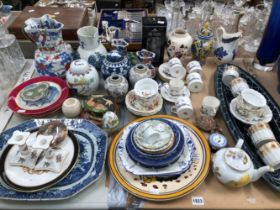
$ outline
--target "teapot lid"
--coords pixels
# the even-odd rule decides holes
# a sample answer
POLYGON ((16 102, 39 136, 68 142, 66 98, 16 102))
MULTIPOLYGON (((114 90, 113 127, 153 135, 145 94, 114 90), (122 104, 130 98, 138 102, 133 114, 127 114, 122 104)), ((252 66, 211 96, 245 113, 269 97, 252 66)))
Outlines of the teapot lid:
POLYGON ((247 171, 252 166, 252 162, 250 158, 246 152, 239 148, 228 148, 224 154, 224 159, 226 164, 232 168, 238 171, 247 171))
POLYGON ((82 59, 77 59, 79 60, 75 60, 71 63, 70 67, 70 71, 73 73, 78 74, 82 74, 88 71, 89 69, 89 65, 87 61, 82 59))

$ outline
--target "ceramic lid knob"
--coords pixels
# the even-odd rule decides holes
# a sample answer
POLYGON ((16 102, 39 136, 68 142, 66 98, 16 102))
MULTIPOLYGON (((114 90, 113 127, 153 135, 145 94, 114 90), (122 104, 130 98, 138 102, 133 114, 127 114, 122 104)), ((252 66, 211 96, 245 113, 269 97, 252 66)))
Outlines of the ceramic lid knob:
POLYGON ((73 73, 80 74, 82 74, 88 71, 89 69, 89 65, 87 61, 82 59, 77 59, 79 60, 75 60, 71 63, 70 67, 70 71, 73 73))

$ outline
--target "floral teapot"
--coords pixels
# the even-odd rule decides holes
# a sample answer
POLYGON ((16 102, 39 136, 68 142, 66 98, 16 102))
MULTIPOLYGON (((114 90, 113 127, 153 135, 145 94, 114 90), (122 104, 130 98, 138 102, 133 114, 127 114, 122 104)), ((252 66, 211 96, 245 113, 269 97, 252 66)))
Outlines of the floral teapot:
POLYGON ((213 157, 213 171, 218 180, 224 184, 231 187, 241 187, 246 185, 257 180, 261 177, 267 172, 272 172, 275 170, 269 166, 264 166, 258 169, 254 169, 253 163, 248 154, 243 150, 241 148, 245 140, 239 139, 235 147, 231 148, 224 148, 215 153, 213 157))
POLYGON ((240 38, 242 34, 241 32, 231 33, 227 33, 223 27, 221 25, 218 29, 217 27, 216 35, 217 33, 217 45, 215 51, 214 49, 214 54, 218 60, 219 60, 224 63, 227 63, 233 61, 235 57, 236 53, 236 48, 238 39, 240 38))

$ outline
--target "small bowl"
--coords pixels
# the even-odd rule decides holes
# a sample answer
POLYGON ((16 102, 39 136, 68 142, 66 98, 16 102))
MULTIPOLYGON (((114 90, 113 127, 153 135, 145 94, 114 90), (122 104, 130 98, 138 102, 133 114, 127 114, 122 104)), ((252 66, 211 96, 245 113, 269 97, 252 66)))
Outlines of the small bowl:
POLYGON ((148 99, 152 98, 157 95, 158 91, 158 83, 154 80, 149 78, 145 78, 136 82, 134 88, 135 94, 142 99, 148 99))

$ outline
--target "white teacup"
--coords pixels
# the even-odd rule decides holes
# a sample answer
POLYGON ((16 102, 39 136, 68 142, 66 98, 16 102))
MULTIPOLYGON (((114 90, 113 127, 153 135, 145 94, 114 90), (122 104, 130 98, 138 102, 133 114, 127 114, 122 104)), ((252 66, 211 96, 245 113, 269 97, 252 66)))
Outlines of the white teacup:
POLYGON ((271 141, 261 146, 258 151, 262 159, 266 164, 271 166, 272 167, 276 170, 280 169, 280 144, 276 141, 271 141))
POLYGON ((188 74, 187 78, 188 88, 191 92, 200 92, 203 88, 203 82, 200 74, 196 72, 195 72, 188 74))
POLYGON ((248 131, 252 141, 256 148, 258 148, 264 144, 271 141, 276 140, 276 138, 270 127, 267 123, 260 122, 253 125, 251 125, 248 131))
POLYGON ((238 99, 237 102, 236 108, 240 115, 244 116, 245 117, 261 117, 263 116, 265 111, 264 109, 267 104, 267 102, 264 96, 260 93, 259 92, 252 89, 246 89, 241 92, 241 94, 236 98, 238 99))
POLYGON ((244 89, 249 89, 249 87, 246 81, 247 80, 242 79, 244 78, 238 77, 234 79, 230 82, 230 88, 233 95, 236 96, 240 94, 244 89))
POLYGON ((239 77, 238 67, 232 65, 228 65, 230 66, 227 66, 223 73, 222 80, 222 81, 225 85, 229 87, 232 80, 233 80, 239 77))
POLYGON ((158 93, 158 83, 154 80, 149 78, 145 78, 140 80, 135 83, 134 89, 137 99, 143 101, 147 106, 150 105, 154 104, 156 97, 158 93))
POLYGON ((178 116, 179 117, 183 119, 189 119, 193 114, 193 108, 192 103, 190 98, 185 96, 181 96, 177 98, 175 105, 171 107, 171 112, 176 113, 178 116))
POLYGON ((183 94, 184 88, 184 84, 183 80, 177 79, 173 79, 169 81, 169 91, 170 95, 175 96, 179 96, 183 94))
POLYGON ((181 71, 185 69, 184 68, 179 58, 176 57, 171 59, 168 62, 169 68, 165 70, 169 72, 166 72, 172 76, 172 77, 177 78, 181 71))
POLYGON ((195 60, 191 61, 187 64, 187 69, 188 73, 192 73, 195 72, 201 74, 202 74, 203 69, 202 68, 199 62, 195 60))
POLYGON ((220 100, 217 98, 213 96, 207 96, 203 98, 201 110, 202 114, 213 117, 215 117, 218 110, 220 106, 220 100))

